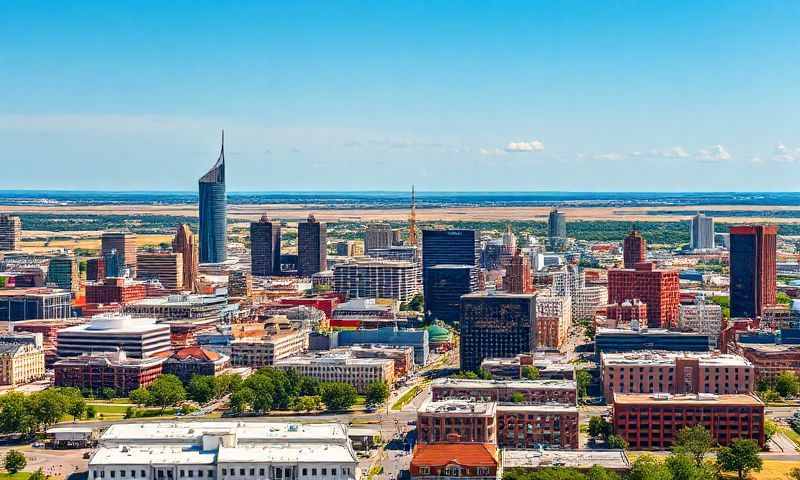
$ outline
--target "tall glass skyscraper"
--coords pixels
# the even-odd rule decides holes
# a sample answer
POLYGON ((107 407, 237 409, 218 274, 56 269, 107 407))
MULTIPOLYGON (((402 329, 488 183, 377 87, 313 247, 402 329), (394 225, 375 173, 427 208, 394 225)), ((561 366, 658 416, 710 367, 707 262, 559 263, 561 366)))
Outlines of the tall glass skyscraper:
POLYGON ((199 179, 199 205, 200 263, 219 263, 226 260, 226 243, 227 239, 226 230, 226 198, 224 144, 224 133, 223 131, 221 151, 218 160, 214 165, 204 176, 199 179))

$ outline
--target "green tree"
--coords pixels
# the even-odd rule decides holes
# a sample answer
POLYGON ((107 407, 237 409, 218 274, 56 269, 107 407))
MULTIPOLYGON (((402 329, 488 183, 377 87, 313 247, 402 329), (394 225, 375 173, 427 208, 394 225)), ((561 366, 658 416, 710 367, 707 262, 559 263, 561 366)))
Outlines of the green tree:
POLYGON ((590 436, 595 437, 601 436, 605 441, 612 434, 613 430, 612 425, 604 418, 599 416, 595 416, 590 418, 588 426, 588 429, 590 436))
POLYGON ((241 414, 250 411, 253 407, 256 396, 252 389, 248 387, 241 387, 231 394, 230 401, 230 409, 235 414, 241 414))
POLYGON ((221 374, 215 378, 215 386, 216 390, 215 395, 217 398, 234 393, 241 385, 243 381, 242 377, 236 374, 229 373, 225 374, 221 374))
POLYGON ((781 397, 778 392, 770 388, 765 389, 767 390, 759 391, 758 395, 764 403, 770 403, 780 401, 781 397))
POLYGON ((318 396, 320 392, 320 381, 316 378, 307 376, 303 376, 300 380, 299 390, 298 394, 304 396, 318 396))
POLYGON ((797 374, 791 371, 783 371, 775 378, 775 389, 781 397, 786 398, 796 397, 800 391, 800 380, 797 375, 797 374))
POLYGON ((667 469, 665 465, 660 462, 652 455, 647 454, 639 457, 634 461, 626 480, 672 480, 671 472, 667 469))
POLYGON ((673 480, 714 480, 716 476, 714 472, 704 464, 697 464, 694 458, 689 455, 683 454, 670 454, 665 461, 665 465, 670 472, 673 480))
POLYGON ((83 417, 87 407, 85 400, 81 397, 69 402, 67 409, 67 413, 73 417, 73 421, 83 417))
POLYGON ((187 393, 189 398, 203 405, 216 397, 217 388, 214 376, 208 375, 193 375, 190 380, 187 387, 187 393))
POLYGON ((27 464, 27 461, 24 455, 20 452, 13 449, 9 450, 4 459, 4 467, 10 474, 15 474, 25 468, 27 464))
POLYGON ((86 413, 85 411, 86 418, 90 419, 94 419, 96 415, 96 408, 92 405, 88 405, 86 408, 86 413))
POLYGON ((261 412, 268 412, 272 410, 275 405, 274 397, 276 389, 273 380, 265 371, 259 370, 246 379, 243 383, 243 388, 249 389, 254 395, 251 406, 254 411, 261 412))
POLYGON ((605 468, 598 465, 594 465, 586 474, 587 480, 620 480, 620 476, 613 471, 605 468))
POLYGON ((780 291, 776 293, 776 303, 779 304, 787 304, 787 305, 792 303, 792 300, 790 296, 784 292, 780 291))
POLYGON ((327 382, 322 384, 320 388, 321 392, 321 397, 327 409, 333 411, 339 411, 348 409, 356 402, 358 394, 356 390, 352 385, 342 382, 327 382))
POLYGON ((368 405, 379 405, 383 403, 388 399, 390 391, 387 382, 383 381, 374 381, 367 386, 366 395, 366 401, 368 405))
POLYGON ((492 374, 487 370, 483 368, 479 368, 477 372, 477 375, 479 379, 486 380, 491 380, 492 378, 492 374))
POLYGON ((533 366, 523 366, 521 373, 523 379, 530 380, 536 380, 540 378, 540 374, 539 369, 533 366))
POLYGON ((161 407, 162 415, 166 407, 173 406, 186 399, 186 392, 181 381, 177 376, 170 374, 162 374, 152 383, 148 389, 151 399, 152 404, 161 407))
POLYGON ((763 463, 759 455, 759 447, 756 441, 747 439, 742 439, 733 442, 729 446, 721 448, 717 455, 717 461, 721 470, 736 472, 739 480, 745 480, 750 471, 761 471, 763 463))
POLYGON ((627 441, 619 435, 611 435, 606 439, 606 443, 609 449, 627 449, 628 445, 627 441))
POLYGON ((525 400, 525 395, 520 392, 513 392, 511 396, 511 401, 514 403, 523 403, 525 400))
POLYGON ((23 394, 19 392, 11 392, 4 395, 0 396, 0 433, 9 434, 20 433, 24 435, 32 435, 36 429, 36 422, 30 414, 29 403, 29 399, 23 394))
POLYGON ((697 465, 702 465, 705 455, 711 451, 714 445, 714 441, 710 433, 702 426, 698 425, 693 427, 685 427, 677 433, 673 448, 674 453, 687 455, 694 459, 697 465))
POLYGON ((28 480, 47 480, 48 476, 44 474, 44 473, 41 467, 40 467, 28 477, 28 480))
POLYGON ((580 398, 585 398, 588 394, 589 385, 591 384, 592 378, 589 372, 585 370, 577 370, 575 374, 576 381, 578 394, 580 398))
POLYGON ((110 400, 116 397, 116 392, 114 388, 106 387, 101 389, 101 394, 102 398, 110 400))
POLYGON ((134 403, 141 406, 149 405, 152 401, 150 393, 145 387, 140 387, 133 390, 129 393, 129 399, 134 403))
POLYGON ((788 475, 789 480, 800 480, 800 467, 796 467, 791 470, 788 475))
POLYGON ((479 378, 477 373, 472 371, 460 371, 453 375, 454 378, 463 379, 469 379, 474 380, 479 378))
POLYGON ((47 428, 56 423, 67 413, 67 398, 57 389, 51 388, 33 394, 28 397, 28 407, 30 414, 37 424, 43 428, 47 428))
POLYGON ((765 441, 769 441, 779 430, 778 424, 771 420, 765 420, 764 428, 765 436, 765 441))

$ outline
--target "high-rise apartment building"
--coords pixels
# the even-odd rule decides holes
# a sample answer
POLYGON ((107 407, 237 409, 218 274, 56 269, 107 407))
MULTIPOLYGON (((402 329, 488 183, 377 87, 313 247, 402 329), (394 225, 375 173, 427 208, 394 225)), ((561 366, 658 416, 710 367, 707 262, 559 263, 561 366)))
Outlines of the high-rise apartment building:
POLYGON ((375 224, 368 224, 365 235, 364 244, 367 254, 374 249, 390 248, 393 244, 393 230, 389 224, 381 223, 375 224))
POLYGON ((14 251, 20 249, 21 239, 22 223, 20 217, 3 214, 0 217, 0 251, 14 251))
POLYGON ((281 228, 280 223, 275 223, 271 222, 265 213, 258 222, 250 223, 251 260, 251 271, 254 276, 265 276, 280 275, 281 235, 281 228))
POLYGON ((480 262, 481 250, 479 236, 479 232, 475 230, 461 230, 452 229, 448 230, 422 230, 423 283, 425 291, 424 295, 427 299, 429 293, 428 289, 431 282, 428 277, 431 267, 438 265, 468 265, 472 267, 470 274, 470 288, 472 292, 478 290, 480 283, 480 262))
POLYGON ((135 276, 136 271, 137 253, 136 235, 129 232, 104 232, 101 236, 101 254, 106 260, 106 264, 107 276, 122 276, 122 270, 126 268, 130 270, 131 276, 135 276), (113 266, 109 268, 109 263, 114 263, 118 266, 118 273, 114 275, 109 274, 108 271, 117 271, 113 266), (107 256, 110 256, 116 252, 116 262, 109 262, 107 256))
POLYGON ((516 251, 511 259, 510 263, 506 267, 506 272, 503 281, 503 290, 510 293, 530 293, 534 291, 531 274, 531 270, 527 255, 523 255, 520 249, 516 249, 516 251))
POLYGON ((155 252, 142 252, 137 255, 137 278, 141 280, 158 280, 164 288, 168 290, 175 291, 183 290, 184 286, 183 257, 181 253, 155 252))
POLYGON ((752 318, 762 315, 765 306, 776 303, 776 284, 777 280, 776 257, 777 227, 773 225, 730 226, 730 317, 747 317, 752 318))
POLYGON ((248 298, 252 293, 252 276, 250 273, 240 270, 233 270, 228 275, 228 294, 232 297, 239 297, 248 298))
POLYGON ((643 238, 638 230, 634 229, 624 238, 623 245, 623 264, 625 269, 633 269, 637 263, 646 261, 646 240, 643 238))
POLYGON ((460 325, 461 330, 460 341, 461 370, 477 370, 485 358, 510 357, 535 350, 536 294, 489 293, 483 292, 461 296, 460 325))
POLYGON ((74 292, 79 289, 79 274, 77 261, 74 256, 66 255, 59 255, 50 259, 47 277, 47 283, 62 289, 69 290, 74 292))
POLYGON ((418 265, 412 262, 366 258, 357 258, 336 265, 333 270, 334 278, 333 291, 343 294, 347 298, 389 298, 398 300, 402 302, 408 302, 419 292, 418 273, 418 265))
POLYGON ((327 269, 327 232, 326 225, 317 221, 313 214, 310 214, 306 222, 298 222, 298 251, 297 270, 299 275, 304 276, 309 276, 313 274, 327 269))
POLYGON ((626 301, 639 300, 647 304, 648 326, 656 328, 666 328, 676 326, 679 319, 680 294, 678 272, 674 270, 668 270, 656 269, 652 262, 640 262, 632 269, 609 269, 608 274, 608 303, 622 303, 626 301))
POLYGON ((548 222, 548 244, 551 251, 561 251, 565 248, 567 236, 566 223, 566 214, 555 209, 554 209, 549 213, 548 222))
POLYGON ((183 289, 188 291, 195 292, 198 290, 198 275, 199 251, 197 241, 188 224, 182 224, 178 226, 175 238, 173 239, 172 246, 174 252, 178 253, 182 256, 183 272, 183 289))
POLYGON ((713 249, 715 246, 714 221, 712 217, 708 217, 701 213, 699 213, 691 219, 690 240, 690 247, 694 250, 698 250, 713 249))
POLYGON ((227 257, 227 230, 226 207, 225 163, 224 150, 224 131, 223 133, 221 150, 217 161, 207 173, 199 179, 199 211, 200 237, 199 246, 200 252, 199 263, 220 263, 225 261, 227 257))

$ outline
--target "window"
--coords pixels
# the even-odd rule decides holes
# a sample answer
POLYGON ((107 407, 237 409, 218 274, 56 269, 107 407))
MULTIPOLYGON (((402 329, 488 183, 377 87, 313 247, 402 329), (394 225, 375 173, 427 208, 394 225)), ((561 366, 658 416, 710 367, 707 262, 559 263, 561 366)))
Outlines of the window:
POLYGON ((240 468, 239 471, 240 476, 245 476, 246 472, 245 474, 245 470, 244 468, 240 468))
POLYGON ((100 471, 100 476, 101 478, 105 478, 105 473, 104 471, 100 471))
POLYGON ((249 471, 250 476, 254 476, 255 474, 255 470, 254 468, 250 468, 250 473, 249 471))
POLYGON ((307 476, 308 472, 307 474, 307 468, 303 468, 302 470, 302 474, 303 476, 307 476))
POLYGON ((280 479, 282 478, 282 474, 283 472, 282 468, 276 468, 275 471, 275 478, 280 479))
POLYGON ((145 470, 141 470, 140 472, 140 476, 143 478, 146 477, 146 473, 145 470))
POLYGON ((265 474, 265 470, 264 468, 260 468, 259 470, 259 474, 260 476, 264 476, 265 474))
POLYGON ((125 478, 126 476, 126 472, 127 474, 126 470, 121 470, 120 472, 120 476, 121 478, 125 478))
POLYGON ((334 468, 331 469, 331 474, 332 476, 336 476, 337 474, 336 469, 334 468))
POLYGON ((312 476, 316 476, 317 474, 317 470, 316 468, 312 468, 312 476))
POLYGON ((182 468, 180 471, 179 469, 179 477, 183 478, 184 476, 185 478, 185 472, 182 468))
POLYGON ((131 472, 131 476, 132 478, 136 478, 137 474, 136 476, 136 470, 132 470, 131 472))
POLYGON ((188 476, 189 478, 193 478, 194 476, 194 472, 193 470, 189 470, 188 472, 188 476))
POLYGON ((225 468, 222 469, 222 474, 225 475, 227 475, 227 469, 225 468))
POLYGON ((430 468, 428 467, 420 467, 420 474, 422 475, 426 475, 430 474, 430 468))
POLYGON ((212 478, 216 475, 214 475, 214 470, 208 470, 207 474, 208 478, 212 478))
POLYGON ((113 470, 110 471, 110 476, 111 478, 115 478, 115 471, 113 470))
POLYGON ((204 472, 203 470, 199 470, 197 473, 198 478, 202 478, 204 476, 204 472))

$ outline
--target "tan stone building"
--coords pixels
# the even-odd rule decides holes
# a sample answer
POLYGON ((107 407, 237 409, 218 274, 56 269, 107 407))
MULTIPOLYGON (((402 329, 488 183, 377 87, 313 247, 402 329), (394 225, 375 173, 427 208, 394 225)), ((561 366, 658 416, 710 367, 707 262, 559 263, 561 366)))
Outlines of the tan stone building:
POLYGON ((45 364, 43 349, 31 344, 0 343, 0 385, 17 385, 26 383, 43 378, 45 374, 45 364))
POLYGON ((294 369, 301 375, 313 377, 323 382, 343 382, 354 386, 359 394, 364 394, 369 384, 376 381, 384 381, 391 387, 394 381, 394 360, 381 358, 357 358, 349 352, 324 352, 297 356, 276 361, 273 366, 284 370, 294 369))
POLYGON ((260 368, 273 365, 276 361, 299 354, 306 350, 308 345, 308 333, 304 331, 292 330, 271 335, 267 335, 261 338, 242 338, 231 343, 231 363, 236 366, 245 366, 253 368, 260 368))

